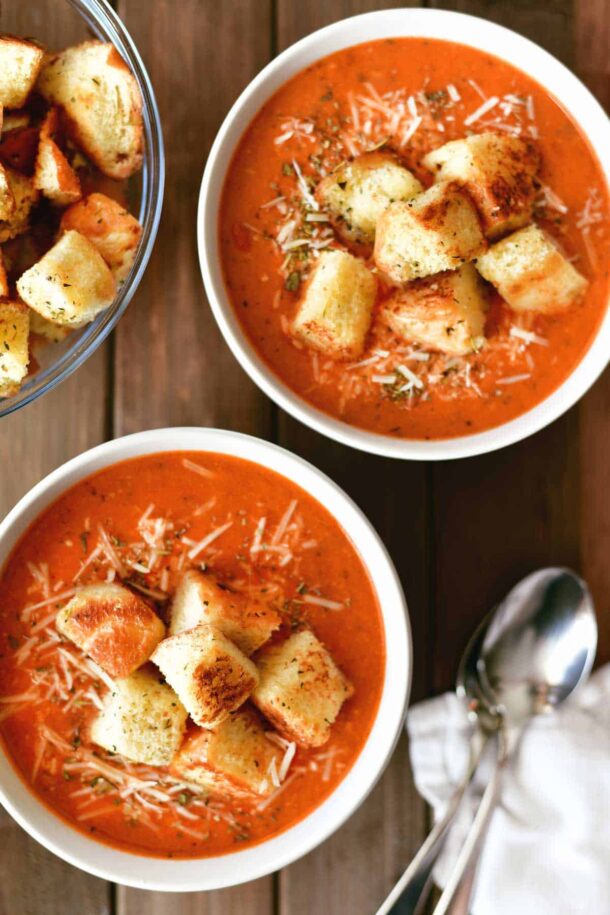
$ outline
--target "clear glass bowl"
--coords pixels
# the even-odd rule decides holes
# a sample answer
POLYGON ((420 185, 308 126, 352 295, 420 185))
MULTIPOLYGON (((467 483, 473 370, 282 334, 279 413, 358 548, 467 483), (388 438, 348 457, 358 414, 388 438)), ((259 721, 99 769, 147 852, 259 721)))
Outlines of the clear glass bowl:
POLYGON ((23 36, 30 36, 42 42, 51 50, 58 50, 93 37, 112 43, 130 68, 138 83, 143 101, 144 141, 143 169, 128 182, 129 208, 142 224, 143 230, 135 261, 112 306, 99 315, 94 322, 71 334, 62 343, 49 343, 36 350, 36 361, 40 369, 27 379, 15 395, 0 400, 0 417, 19 409, 55 387, 79 367, 99 346, 116 324, 127 307, 141 280, 150 256, 158 228, 162 207, 165 169, 163 140, 159 114, 150 80, 136 47, 118 16, 105 0, 62 0, 40 5, 34 0, 8 0, 2 5, 2 29, 23 36), (53 17, 46 15, 53 8, 53 17))

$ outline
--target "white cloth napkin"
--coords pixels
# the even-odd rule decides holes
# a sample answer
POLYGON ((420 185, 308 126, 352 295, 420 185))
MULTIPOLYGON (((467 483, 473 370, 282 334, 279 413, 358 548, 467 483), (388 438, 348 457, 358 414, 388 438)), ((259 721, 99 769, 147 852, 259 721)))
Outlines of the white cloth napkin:
MULTIPOLYGON (((598 670, 584 686, 554 714, 535 719, 528 728, 503 782, 501 802, 491 824, 479 870, 471 915, 610 915, 610 664, 598 670)), ((439 818, 466 768, 471 728, 462 702, 451 693, 414 706, 407 717, 411 758, 417 788, 439 818)), ((433 876, 441 888, 447 880, 473 816, 485 779, 480 777, 465 800, 433 876)))

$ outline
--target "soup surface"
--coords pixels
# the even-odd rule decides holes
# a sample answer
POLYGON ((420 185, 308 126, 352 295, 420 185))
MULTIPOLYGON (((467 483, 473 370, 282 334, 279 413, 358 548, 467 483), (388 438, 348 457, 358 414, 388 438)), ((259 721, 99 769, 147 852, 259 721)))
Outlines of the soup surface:
POLYGON ((0 594, 0 732, 7 752, 27 784, 54 810, 73 825, 103 841, 134 852, 173 857, 197 857, 229 852, 277 834, 308 814, 329 795, 353 765, 369 734, 380 698, 384 672, 384 636, 378 601, 364 566, 348 537, 322 505, 287 479, 248 461, 212 453, 178 452, 142 457, 107 468, 67 491, 37 519, 15 549, 2 574, 0 594), (163 620, 167 618, 169 598, 184 569, 205 567, 212 570, 233 589, 262 599, 281 612, 284 630, 302 623, 309 625, 355 688, 353 696, 342 707, 327 744, 315 750, 298 748, 272 795, 260 800, 229 800, 203 792, 171 776, 167 769, 137 764, 98 747, 89 739, 88 728, 113 684, 85 654, 57 633, 55 615, 83 584, 101 581, 121 581, 146 599, 163 620))
POLYGON ((291 388, 316 407, 351 424, 380 433, 409 438, 447 438, 485 430, 517 417, 551 394, 574 369, 590 345, 608 304, 610 233, 608 190, 598 161, 578 127, 548 92, 519 70, 490 55, 462 45, 433 40, 406 38, 371 42, 337 52, 296 75, 267 102, 243 136, 229 170, 223 194, 219 231, 225 280, 235 311, 250 341, 272 370, 291 388), (488 130, 531 139, 543 158, 533 219, 558 241, 566 256, 590 283, 584 299, 562 314, 513 313, 492 289, 483 349, 460 358, 407 345, 374 319, 363 356, 355 362, 334 361, 296 341, 289 332, 301 290, 321 250, 344 247, 314 201, 316 184, 342 161, 383 145, 397 153, 426 187, 433 178, 421 165, 421 156, 449 141, 488 130))

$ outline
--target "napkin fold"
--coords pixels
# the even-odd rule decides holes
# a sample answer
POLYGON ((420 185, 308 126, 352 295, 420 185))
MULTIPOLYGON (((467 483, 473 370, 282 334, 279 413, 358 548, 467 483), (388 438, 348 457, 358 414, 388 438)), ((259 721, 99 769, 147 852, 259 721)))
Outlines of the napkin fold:
MULTIPOLYGON (((471 915, 610 915, 610 664, 596 671, 589 681, 553 714, 532 720, 503 779, 501 800, 491 823, 479 869, 471 915)), ((463 703, 452 693, 413 706, 407 717, 411 758, 417 790, 433 808, 435 820, 441 817, 468 764, 471 726, 463 703)), ((490 760, 486 759, 461 807, 433 876, 440 887, 445 886, 485 786, 490 760)))

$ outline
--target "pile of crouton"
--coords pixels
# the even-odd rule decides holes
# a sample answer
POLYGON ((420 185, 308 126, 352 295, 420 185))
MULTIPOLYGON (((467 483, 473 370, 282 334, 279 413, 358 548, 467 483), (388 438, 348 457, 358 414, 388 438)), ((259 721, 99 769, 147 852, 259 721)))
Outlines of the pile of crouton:
POLYGON ((250 798, 268 797, 275 790, 285 754, 285 741, 310 749, 325 744, 344 701, 352 695, 352 687, 312 630, 303 627, 285 634, 280 615, 266 603, 229 589, 213 573, 189 569, 182 577, 173 596, 167 628, 147 602, 120 583, 100 583, 84 587, 58 612, 56 629, 89 656, 115 682, 90 728, 90 738, 96 744, 135 762, 166 767, 175 776, 199 788, 227 797, 250 798))
POLYGON ((122 182, 141 169, 143 157, 142 99, 135 79, 112 45, 93 40, 51 55, 35 42, 11 36, 0 37, 0 398, 14 394, 29 374, 31 334, 55 343, 65 338, 71 329, 85 325, 113 303, 117 289, 131 269, 141 234, 141 225, 118 201, 102 193, 86 193, 82 185, 96 186, 95 176, 122 182))
POLYGON ((532 141, 490 131, 449 142, 426 155, 421 163, 434 180, 427 190, 392 151, 380 148, 345 162, 318 184, 315 194, 318 205, 328 217, 342 246, 321 252, 302 292, 290 330, 297 340, 335 360, 353 360, 363 353, 372 321, 381 321, 402 341, 459 357, 480 350, 485 344, 488 283, 493 284, 511 310, 547 313, 560 312, 580 300, 588 284, 547 234, 532 221, 541 159, 532 141))

